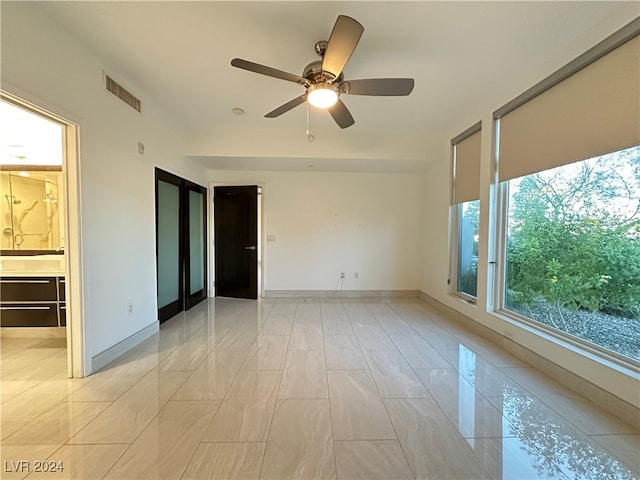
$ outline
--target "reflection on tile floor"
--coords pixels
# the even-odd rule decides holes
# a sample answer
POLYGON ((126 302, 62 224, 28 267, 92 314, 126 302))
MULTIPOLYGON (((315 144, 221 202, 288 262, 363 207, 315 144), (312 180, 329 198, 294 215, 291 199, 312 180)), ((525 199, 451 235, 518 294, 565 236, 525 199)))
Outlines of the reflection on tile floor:
POLYGON ((1 339, 1 478, 156 479, 270 478, 277 479, 343 478, 354 479, 520 479, 623 480, 640 479, 640 432, 625 424, 447 318, 418 299, 303 299, 259 300, 211 299, 161 325, 160 332, 99 372, 85 379, 66 379, 64 343, 57 339, 1 339), (35 462, 45 460, 53 472, 34 472, 35 462))

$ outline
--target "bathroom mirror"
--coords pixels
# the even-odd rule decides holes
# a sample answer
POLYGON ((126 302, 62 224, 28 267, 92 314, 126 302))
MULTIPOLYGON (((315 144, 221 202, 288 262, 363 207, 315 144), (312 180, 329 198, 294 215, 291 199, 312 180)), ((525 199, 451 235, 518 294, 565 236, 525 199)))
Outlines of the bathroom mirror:
POLYGON ((64 247, 64 227, 62 211, 62 172, 60 167, 44 167, 24 166, 29 169, 22 170, 19 166, 11 166, 9 170, 4 166, 0 172, 0 247, 3 255, 25 255, 63 253, 64 247))

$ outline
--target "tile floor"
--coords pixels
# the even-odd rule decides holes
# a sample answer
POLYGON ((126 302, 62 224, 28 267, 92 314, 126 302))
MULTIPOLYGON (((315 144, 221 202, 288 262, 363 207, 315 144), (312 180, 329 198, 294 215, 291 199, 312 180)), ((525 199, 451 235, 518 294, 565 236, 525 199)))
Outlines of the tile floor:
POLYGON ((211 299, 163 324, 159 333, 87 379, 67 379, 63 340, 2 339, 1 426, 1 478, 162 479, 264 478, 271 479, 347 478, 351 479, 521 479, 623 480, 640 478, 640 433, 477 336, 472 334, 415 298, 386 302, 367 299, 269 299, 260 302, 230 299, 211 299), (34 472, 36 461, 44 461, 39 467, 53 467, 53 473, 34 472))

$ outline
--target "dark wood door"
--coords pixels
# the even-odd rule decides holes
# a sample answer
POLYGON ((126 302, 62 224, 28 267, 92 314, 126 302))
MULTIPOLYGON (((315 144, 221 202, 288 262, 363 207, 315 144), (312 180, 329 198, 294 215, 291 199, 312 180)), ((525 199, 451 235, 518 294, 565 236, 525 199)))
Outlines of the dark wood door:
POLYGON ((214 188, 215 277, 216 296, 257 299, 258 295, 257 275, 258 265, 257 210, 258 186, 226 186, 214 188))
POLYGON ((206 188, 165 171, 156 168, 156 246, 158 318, 162 323, 183 310, 187 310, 207 297, 207 267, 206 254, 207 236, 206 225, 207 213, 206 188))

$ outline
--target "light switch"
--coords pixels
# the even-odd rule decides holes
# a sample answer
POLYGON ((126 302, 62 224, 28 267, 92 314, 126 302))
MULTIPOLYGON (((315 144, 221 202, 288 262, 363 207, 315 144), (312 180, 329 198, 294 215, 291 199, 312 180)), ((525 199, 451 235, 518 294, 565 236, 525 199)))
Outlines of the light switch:
POLYGON ((275 242, 276 240, 276 236, 274 235, 267 235, 267 242, 275 242))

